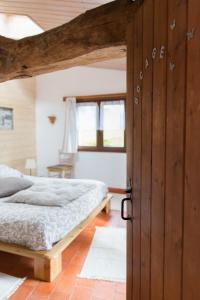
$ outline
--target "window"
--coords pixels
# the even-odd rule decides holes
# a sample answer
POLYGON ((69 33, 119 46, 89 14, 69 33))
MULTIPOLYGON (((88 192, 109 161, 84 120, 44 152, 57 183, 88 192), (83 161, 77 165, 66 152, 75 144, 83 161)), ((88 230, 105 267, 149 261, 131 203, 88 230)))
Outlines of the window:
POLYGON ((79 150, 90 151, 125 152, 125 94, 119 95, 96 96, 84 97, 77 97, 77 112, 78 132, 78 136, 79 150))
POLYGON ((28 36, 32 36, 43 32, 45 31, 29 17, 28 16, 20 15, 12 15, 8 14, 0 13, 0 35, 4 36, 8 38, 16 39, 17 40, 28 36))

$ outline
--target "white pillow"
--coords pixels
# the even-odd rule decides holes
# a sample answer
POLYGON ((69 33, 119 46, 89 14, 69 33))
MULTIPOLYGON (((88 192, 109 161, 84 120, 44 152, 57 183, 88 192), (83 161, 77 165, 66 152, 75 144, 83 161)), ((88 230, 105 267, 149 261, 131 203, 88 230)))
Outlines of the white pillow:
POLYGON ((17 170, 9 167, 5 165, 0 165, 0 178, 9 177, 23 177, 23 174, 17 170))

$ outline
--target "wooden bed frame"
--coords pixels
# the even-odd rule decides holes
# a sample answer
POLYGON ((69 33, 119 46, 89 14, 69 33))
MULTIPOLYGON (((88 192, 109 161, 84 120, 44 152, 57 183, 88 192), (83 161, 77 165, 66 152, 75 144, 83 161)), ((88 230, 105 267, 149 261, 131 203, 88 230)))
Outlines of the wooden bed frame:
POLYGON ((34 251, 24 247, 12 244, 9 244, 0 242, 0 251, 17 255, 34 259, 34 278, 40 280, 49 282, 53 281, 62 270, 62 253, 66 248, 84 229, 102 210, 106 210, 105 211, 108 215, 110 211, 110 205, 112 194, 107 194, 106 198, 100 203, 98 207, 96 207, 88 217, 78 225, 70 232, 60 241, 53 246, 51 250, 47 251, 34 251))

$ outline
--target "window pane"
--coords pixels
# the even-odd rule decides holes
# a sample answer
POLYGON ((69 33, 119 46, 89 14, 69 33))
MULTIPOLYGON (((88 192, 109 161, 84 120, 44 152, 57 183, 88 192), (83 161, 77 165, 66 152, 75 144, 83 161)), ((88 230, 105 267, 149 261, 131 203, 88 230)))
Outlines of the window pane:
POLYGON ((123 148, 125 146, 124 143, 125 120, 125 108, 123 99, 118 101, 106 101, 101 103, 101 128, 103 131, 103 146, 106 147, 119 147, 123 148))
POLYGON ((78 139, 78 145, 81 146, 95 147, 97 145, 96 132, 97 131, 87 130, 79 130, 78 139))
POLYGON ((96 133, 97 127, 97 118, 98 108, 96 103, 81 103, 77 105, 77 111, 78 131, 78 142, 79 146, 86 146, 95 147, 97 144, 97 137, 96 133))
POLYGON ((103 135, 103 139, 104 147, 122 147, 122 149, 125 145, 124 144, 124 130, 104 130, 103 135))
POLYGON ((106 101, 101 102, 101 108, 100 125, 102 130, 124 130, 125 128, 125 109, 124 100, 121 100, 117 101, 106 101))

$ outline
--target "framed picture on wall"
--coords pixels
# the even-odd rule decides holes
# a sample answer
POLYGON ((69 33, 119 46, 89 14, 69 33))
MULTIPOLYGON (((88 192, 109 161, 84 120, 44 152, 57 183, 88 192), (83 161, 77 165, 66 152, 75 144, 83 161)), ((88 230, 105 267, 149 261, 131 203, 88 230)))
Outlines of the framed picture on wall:
POLYGON ((12 130, 14 128, 13 119, 13 109, 11 108, 0 107, 0 130, 12 130))

